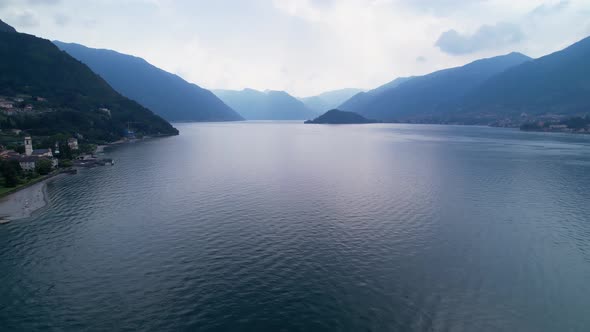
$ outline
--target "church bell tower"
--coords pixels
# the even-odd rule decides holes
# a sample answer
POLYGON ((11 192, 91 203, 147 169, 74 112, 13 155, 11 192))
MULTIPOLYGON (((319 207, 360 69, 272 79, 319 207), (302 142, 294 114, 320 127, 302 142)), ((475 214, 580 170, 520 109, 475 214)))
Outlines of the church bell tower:
POLYGON ((31 156, 33 152, 32 139, 30 136, 26 136, 25 139, 25 155, 27 156, 31 156))

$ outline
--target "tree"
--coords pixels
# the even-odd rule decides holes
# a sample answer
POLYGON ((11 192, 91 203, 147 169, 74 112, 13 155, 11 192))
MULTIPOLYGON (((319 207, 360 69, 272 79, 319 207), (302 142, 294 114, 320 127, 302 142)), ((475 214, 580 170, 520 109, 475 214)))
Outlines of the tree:
POLYGON ((82 154, 92 154, 96 151, 97 145, 93 144, 80 144, 79 147, 79 153, 82 154))
POLYGON ((19 182, 19 177, 22 173, 22 169, 18 161, 13 160, 0 161, 0 171, 4 179, 4 183, 6 187, 15 187, 19 182))
POLYGON ((39 160, 38 160, 35 167, 37 172, 41 175, 46 175, 50 173, 53 167, 52 163, 50 160, 46 159, 41 159, 39 160))
POLYGON ((71 160, 67 159, 63 160, 62 159, 59 163, 59 166, 63 168, 73 167, 71 166, 73 166, 73 162, 71 160))
POLYGON ((59 142, 59 150, 60 152, 58 156, 57 154, 58 159, 63 160, 69 160, 73 158, 73 153, 66 140, 61 142, 59 142))

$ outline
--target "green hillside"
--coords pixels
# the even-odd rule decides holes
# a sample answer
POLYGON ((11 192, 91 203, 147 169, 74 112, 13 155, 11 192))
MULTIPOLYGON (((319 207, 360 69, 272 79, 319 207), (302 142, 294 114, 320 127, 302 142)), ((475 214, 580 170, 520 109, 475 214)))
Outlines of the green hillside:
POLYGON ((173 135, 179 133, 169 123, 134 101, 124 97, 111 88, 105 81, 93 72, 88 67, 59 49, 49 41, 30 35, 2 30, 0 34, 0 98, 14 102, 14 109, 11 113, 7 109, 0 110, 0 125, 2 129, 21 128, 34 135, 52 135, 57 133, 80 134, 89 140, 102 141, 113 141, 122 137, 128 127, 143 135, 173 135), (24 109, 29 104, 30 109, 24 109))

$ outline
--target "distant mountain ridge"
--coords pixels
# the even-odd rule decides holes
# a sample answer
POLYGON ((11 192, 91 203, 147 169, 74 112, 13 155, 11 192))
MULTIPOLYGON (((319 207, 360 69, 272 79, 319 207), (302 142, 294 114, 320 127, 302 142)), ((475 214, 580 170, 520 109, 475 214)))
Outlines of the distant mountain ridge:
POLYGON ((413 77, 399 77, 383 85, 369 91, 365 92, 360 92, 356 94, 338 106, 342 109, 355 109, 363 107, 370 99, 384 92, 397 87, 401 84, 411 79, 413 77))
POLYGON ((449 104, 462 97, 480 84, 495 75, 509 68, 531 60, 531 58, 519 53, 511 53, 507 55, 478 60, 461 67, 452 68, 439 71, 427 75, 398 80, 397 85, 392 82, 394 86, 373 95, 369 94, 360 101, 349 100, 340 107, 344 110, 352 111, 368 117, 386 121, 391 121, 430 117, 447 108, 449 104))
POLYGON ((0 114, 0 126, 4 129, 26 129, 30 134, 48 136, 60 133, 79 134, 90 140, 107 142, 120 139, 130 125, 138 134, 151 135, 178 135, 178 131, 167 122, 144 107, 113 90, 104 80, 93 72, 88 67, 56 47, 50 41, 26 34, 12 32, 11 28, 9 32, 0 32, 0 96, 14 100, 17 109, 19 101, 30 103, 30 108, 0 114))
POLYGON ((169 73, 150 64, 141 58, 116 52, 111 50, 89 48, 78 44, 53 41, 58 47, 87 65, 94 71, 103 77, 111 86, 122 94, 137 101, 144 106, 149 108, 169 121, 231 121, 244 120, 240 115, 224 103, 211 92, 196 85, 188 82, 176 75, 169 73))
POLYGON ((236 110, 247 120, 306 120, 314 117, 318 114, 306 107, 303 102, 283 91, 273 91, 269 90, 264 92, 252 89, 245 89, 240 91, 232 90, 212 90, 218 97, 231 107, 236 110))
POLYGON ((522 64, 511 68, 491 78, 476 88, 451 110, 457 113, 479 113, 483 112, 516 117, 524 113, 531 115, 539 115, 545 113, 568 115, 581 115, 590 113, 590 36, 562 50, 522 64))
POLYGON ((391 89, 395 88, 408 81, 415 77, 416 76, 413 76, 409 77, 399 77, 383 85, 378 87, 375 89, 368 91, 368 94, 372 95, 376 95, 391 89))
POLYGON ((315 111, 319 113, 322 112, 333 109, 342 104, 342 103, 358 93, 365 91, 361 89, 351 88, 346 88, 344 89, 334 90, 325 92, 318 95, 314 96, 299 98, 308 108, 315 111))

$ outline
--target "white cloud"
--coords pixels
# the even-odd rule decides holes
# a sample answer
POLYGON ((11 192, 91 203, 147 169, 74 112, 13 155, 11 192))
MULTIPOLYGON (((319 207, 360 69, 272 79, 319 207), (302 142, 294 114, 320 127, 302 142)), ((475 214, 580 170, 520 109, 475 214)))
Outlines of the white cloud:
POLYGON ((10 17, 11 21, 14 21, 16 26, 20 28, 27 28, 38 27, 39 25, 39 18, 33 13, 29 11, 25 10, 26 11, 17 11, 13 13, 10 17))
POLYGON ((570 5, 570 1, 568 0, 563 0, 556 3, 544 3, 532 10, 530 14, 534 16, 535 15, 540 15, 544 16, 548 15, 552 15, 565 9, 570 5))
POLYGON ((496 50, 511 46, 520 42, 524 39, 524 35, 520 27, 516 24, 502 22, 492 26, 488 25, 482 25, 476 32, 471 35, 464 35, 459 33, 455 30, 450 30, 443 33, 439 38, 435 44, 438 47, 444 52, 453 55, 457 55, 473 53, 484 50, 496 50))
POLYGON ((22 31, 46 38, 79 43, 92 47, 108 48, 142 57, 154 64, 207 88, 245 88, 286 90, 296 95, 307 95, 345 87, 371 88, 400 76, 421 74, 514 50, 533 56, 539 56, 566 46, 587 34, 590 3, 586 0, 555 1, 519 0, 218 0, 103 0, 97 1, 57 0, 0 0, 0 18, 22 31), (472 52, 453 55, 443 52, 434 45, 442 33, 454 29, 463 43, 470 42, 472 52), (518 26, 522 34, 519 39, 513 34, 502 35, 511 43, 503 43, 490 37, 497 36, 499 21, 518 26), (483 25, 492 27, 494 34, 477 33, 483 25), (29 24, 17 17, 25 13, 30 15, 29 24))
POLYGON ((56 24, 60 26, 64 26, 68 24, 69 23, 71 19, 67 15, 63 14, 56 14, 54 17, 55 24, 56 24))

